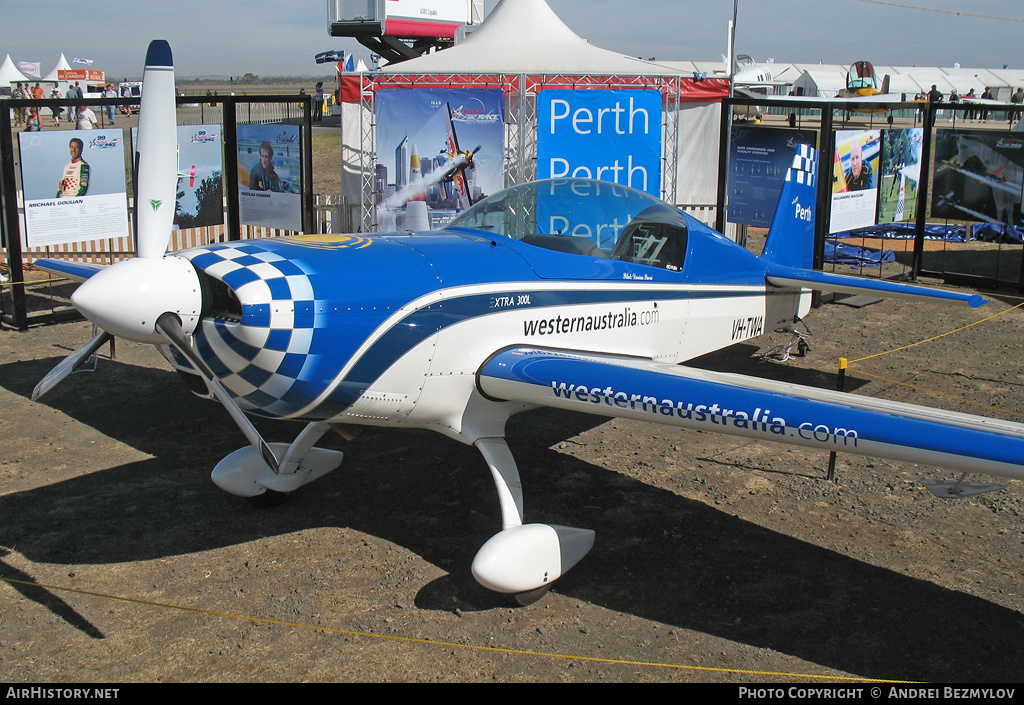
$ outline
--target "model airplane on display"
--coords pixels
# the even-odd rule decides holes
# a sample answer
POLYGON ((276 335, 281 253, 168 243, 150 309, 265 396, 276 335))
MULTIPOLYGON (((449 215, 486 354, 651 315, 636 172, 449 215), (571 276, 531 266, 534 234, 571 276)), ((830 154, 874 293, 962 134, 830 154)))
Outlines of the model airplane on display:
POLYGON ((526 522, 523 487, 504 434, 511 415, 544 406, 935 465, 1024 479, 1024 425, 685 366, 689 359, 791 325, 809 311, 812 289, 982 304, 980 296, 811 270, 817 155, 807 146, 794 158, 762 256, 756 256, 679 210, 641 192, 611 183, 579 179, 543 181, 516 186, 482 200, 440 232, 363 235, 311 235, 228 242, 165 254, 173 216, 176 175, 173 77, 170 47, 159 40, 148 49, 138 145, 138 256, 105 268, 46 259, 39 266, 83 281, 71 301, 102 330, 43 379, 33 399, 51 387, 114 335, 155 345, 202 395, 218 399, 250 442, 215 465, 213 481, 242 498, 295 491, 340 465, 343 453, 314 447, 327 431, 361 425, 429 429, 478 448, 493 477, 501 509, 501 529, 479 549, 471 569, 479 584, 528 604, 591 550, 593 530, 526 522), (307 422, 292 444, 267 443, 247 415, 307 422), (615 234, 612 250, 595 246, 615 234))

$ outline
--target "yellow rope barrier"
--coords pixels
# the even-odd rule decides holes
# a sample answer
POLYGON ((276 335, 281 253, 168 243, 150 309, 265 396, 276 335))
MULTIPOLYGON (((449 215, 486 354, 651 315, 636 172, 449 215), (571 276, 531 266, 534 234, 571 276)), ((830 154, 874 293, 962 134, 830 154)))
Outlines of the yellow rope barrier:
POLYGON ((18 286, 26 286, 34 284, 41 284, 65 281, 73 281, 65 277, 52 276, 45 279, 41 279, 32 281, 25 281, 0 283, 0 288, 18 286))
POLYGON ((943 337, 991 320, 997 317, 1024 306, 1024 301, 1022 303, 994 314, 978 321, 944 333, 913 343, 891 350, 847 361, 850 363, 856 363, 908 349, 943 337))
POLYGON ((947 398, 992 411, 1024 418, 1024 414, 980 403, 927 388, 902 382, 854 368, 849 368, 849 364, 868 360, 904 350, 933 341, 983 323, 1024 306, 1024 301, 1018 304, 980 320, 941 334, 897 348, 852 360, 840 356, 838 365, 841 376, 846 371, 853 372, 897 385, 947 398))
POLYGON ((927 388, 902 382, 859 370, 852 369, 848 370, 883 381, 943 397, 958 401, 975 406, 997 412, 1020 417, 1024 417, 1024 414, 1010 411, 1001 408, 983 404, 966 399, 927 388))
POLYGON ((616 665, 637 666, 714 673, 782 677, 782 678, 855 682, 906 683, 911 681, 881 680, 847 676, 809 674, 698 666, 551 653, 449 642, 421 638, 379 634, 268 619, 145 600, 29 581, 0 577, 5 582, 50 590, 54 590, 148 606, 189 612, 224 618, 337 634, 476 651, 616 665))

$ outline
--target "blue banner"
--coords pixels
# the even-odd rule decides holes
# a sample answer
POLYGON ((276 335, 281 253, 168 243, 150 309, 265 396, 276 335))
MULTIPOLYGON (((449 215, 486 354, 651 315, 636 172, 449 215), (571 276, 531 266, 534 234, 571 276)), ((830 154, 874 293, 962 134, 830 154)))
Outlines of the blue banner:
POLYGON ((647 90, 545 90, 540 93, 538 100, 538 178, 592 178, 632 187, 660 197, 662 98, 660 92, 647 90))

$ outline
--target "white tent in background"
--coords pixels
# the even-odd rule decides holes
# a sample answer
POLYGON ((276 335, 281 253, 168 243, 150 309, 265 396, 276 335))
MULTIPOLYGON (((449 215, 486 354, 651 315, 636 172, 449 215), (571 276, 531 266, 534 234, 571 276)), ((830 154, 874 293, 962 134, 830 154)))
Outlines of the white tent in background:
POLYGON ((8 53, 0 69, 0 87, 6 87, 19 82, 27 83, 30 80, 21 73, 16 67, 8 53))
POLYGON ((58 81, 58 71, 65 70, 69 70, 72 68, 66 59, 64 54, 62 52, 53 70, 42 80, 49 82, 54 82, 58 81))
MULTIPOLYGON (((566 89, 619 89, 628 86, 662 91, 672 117, 665 120, 664 148, 671 156, 665 160, 662 184, 673 186, 669 197, 682 204, 712 204, 716 198, 721 99, 728 94, 728 81, 720 77, 695 77, 693 68, 647 61, 592 45, 569 28, 543 0, 501 0, 484 21, 461 42, 452 47, 382 68, 372 79, 378 88, 396 86, 426 88, 444 76, 441 87, 472 86, 476 77, 494 76, 499 80, 515 81, 526 75, 527 83, 566 89), (587 77, 583 82, 572 81, 573 77, 587 77)), ((360 116, 351 101, 359 99, 358 83, 346 91, 346 80, 357 81, 357 76, 342 77, 343 144, 360 145, 360 116)), ((529 164, 536 141, 531 135, 522 146, 518 158, 522 164, 529 164)), ((354 178, 342 182, 347 184, 359 184, 354 178)), ((358 176, 358 168, 351 168, 352 177, 358 176)), ((346 157, 346 175, 351 170, 346 157)), ((361 156, 353 149, 352 157, 361 156)))
POLYGON ((543 0, 501 0, 480 26, 461 43, 453 47, 396 64, 387 65, 380 70, 384 73, 445 73, 452 72, 605 75, 671 75, 679 73, 676 68, 643 60, 594 46, 571 30, 543 0))

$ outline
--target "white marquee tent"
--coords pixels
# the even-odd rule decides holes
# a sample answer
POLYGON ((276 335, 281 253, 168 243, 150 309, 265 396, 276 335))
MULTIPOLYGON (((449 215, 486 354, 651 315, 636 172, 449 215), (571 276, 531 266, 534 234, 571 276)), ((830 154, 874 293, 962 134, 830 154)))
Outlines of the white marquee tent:
POLYGON ((672 75, 681 73, 677 68, 624 55, 594 46, 573 32, 543 0, 501 0, 481 25, 461 43, 453 47, 414 59, 383 67, 382 73, 447 73, 456 72, 599 75, 672 75))
MULTIPOLYGON (((1006 100, 1017 86, 1024 86, 1024 70, 926 67, 917 66, 907 67, 875 65, 875 71, 880 87, 885 76, 889 76, 889 93, 907 94, 907 99, 912 100, 917 93, 926 93, 934 84, 946 97, 954 89, 963 97, 972 87, 979 97, 987 87, 995 91, 997 99, 1006 100)), ((836 65, 808 64, 776 64, 777 67, 787 67, 792 87, 808 97, 834 98, 845 85, 848 67, 836 65)))
POLYGON ((53 70, 48 74, 44 80, 48 82, 54 82, 58 81, 58 71, 65 70, 71 70, 72 68, 62 52, 53 70))
POLYGON ((11 86, 19 82, 25 82, 30 81, 16 67, 9 54, 8 54, 0 67, 0 86, 5 87, 11 86))
MULTIPOLYGON (((594 46, 568 28, 543 0, 501 0, 481 25, 457 46, 385 67, 371 78, 362 77, 363 97, 369 81, 377 88, 390 86, 411 88, 438 85, 470 86, 473 77, 494 77, 515 83, 514 93, 520 90, 519 77, 525 77, 523 84, 591 88, 657 87, 667 97, 663 145, 669 173, 663 174, 663 183, 670 183, 675 202, 682 204, 714 204, 717 186, 720 99, 728 94, 728 81, 722 77, 695 80, 693 70, 635 58, 594 46)), ((366 166, 358 161, 370 148, 365 141, 366 104, 348 103, 343 105, 345 177, 345 196, 366 200, 365 195, 352 192, 366 166)), ((342 94, 345 101, 346 80, 357 80, 357 76, 342 78, 342 94)), ((520 154, 516 157, 533 165, 531 155, 520 154)), ((532 136, 526 149, 537 148, 532 136)), ((517 127, 528 123, 517 121, 517 127)))

